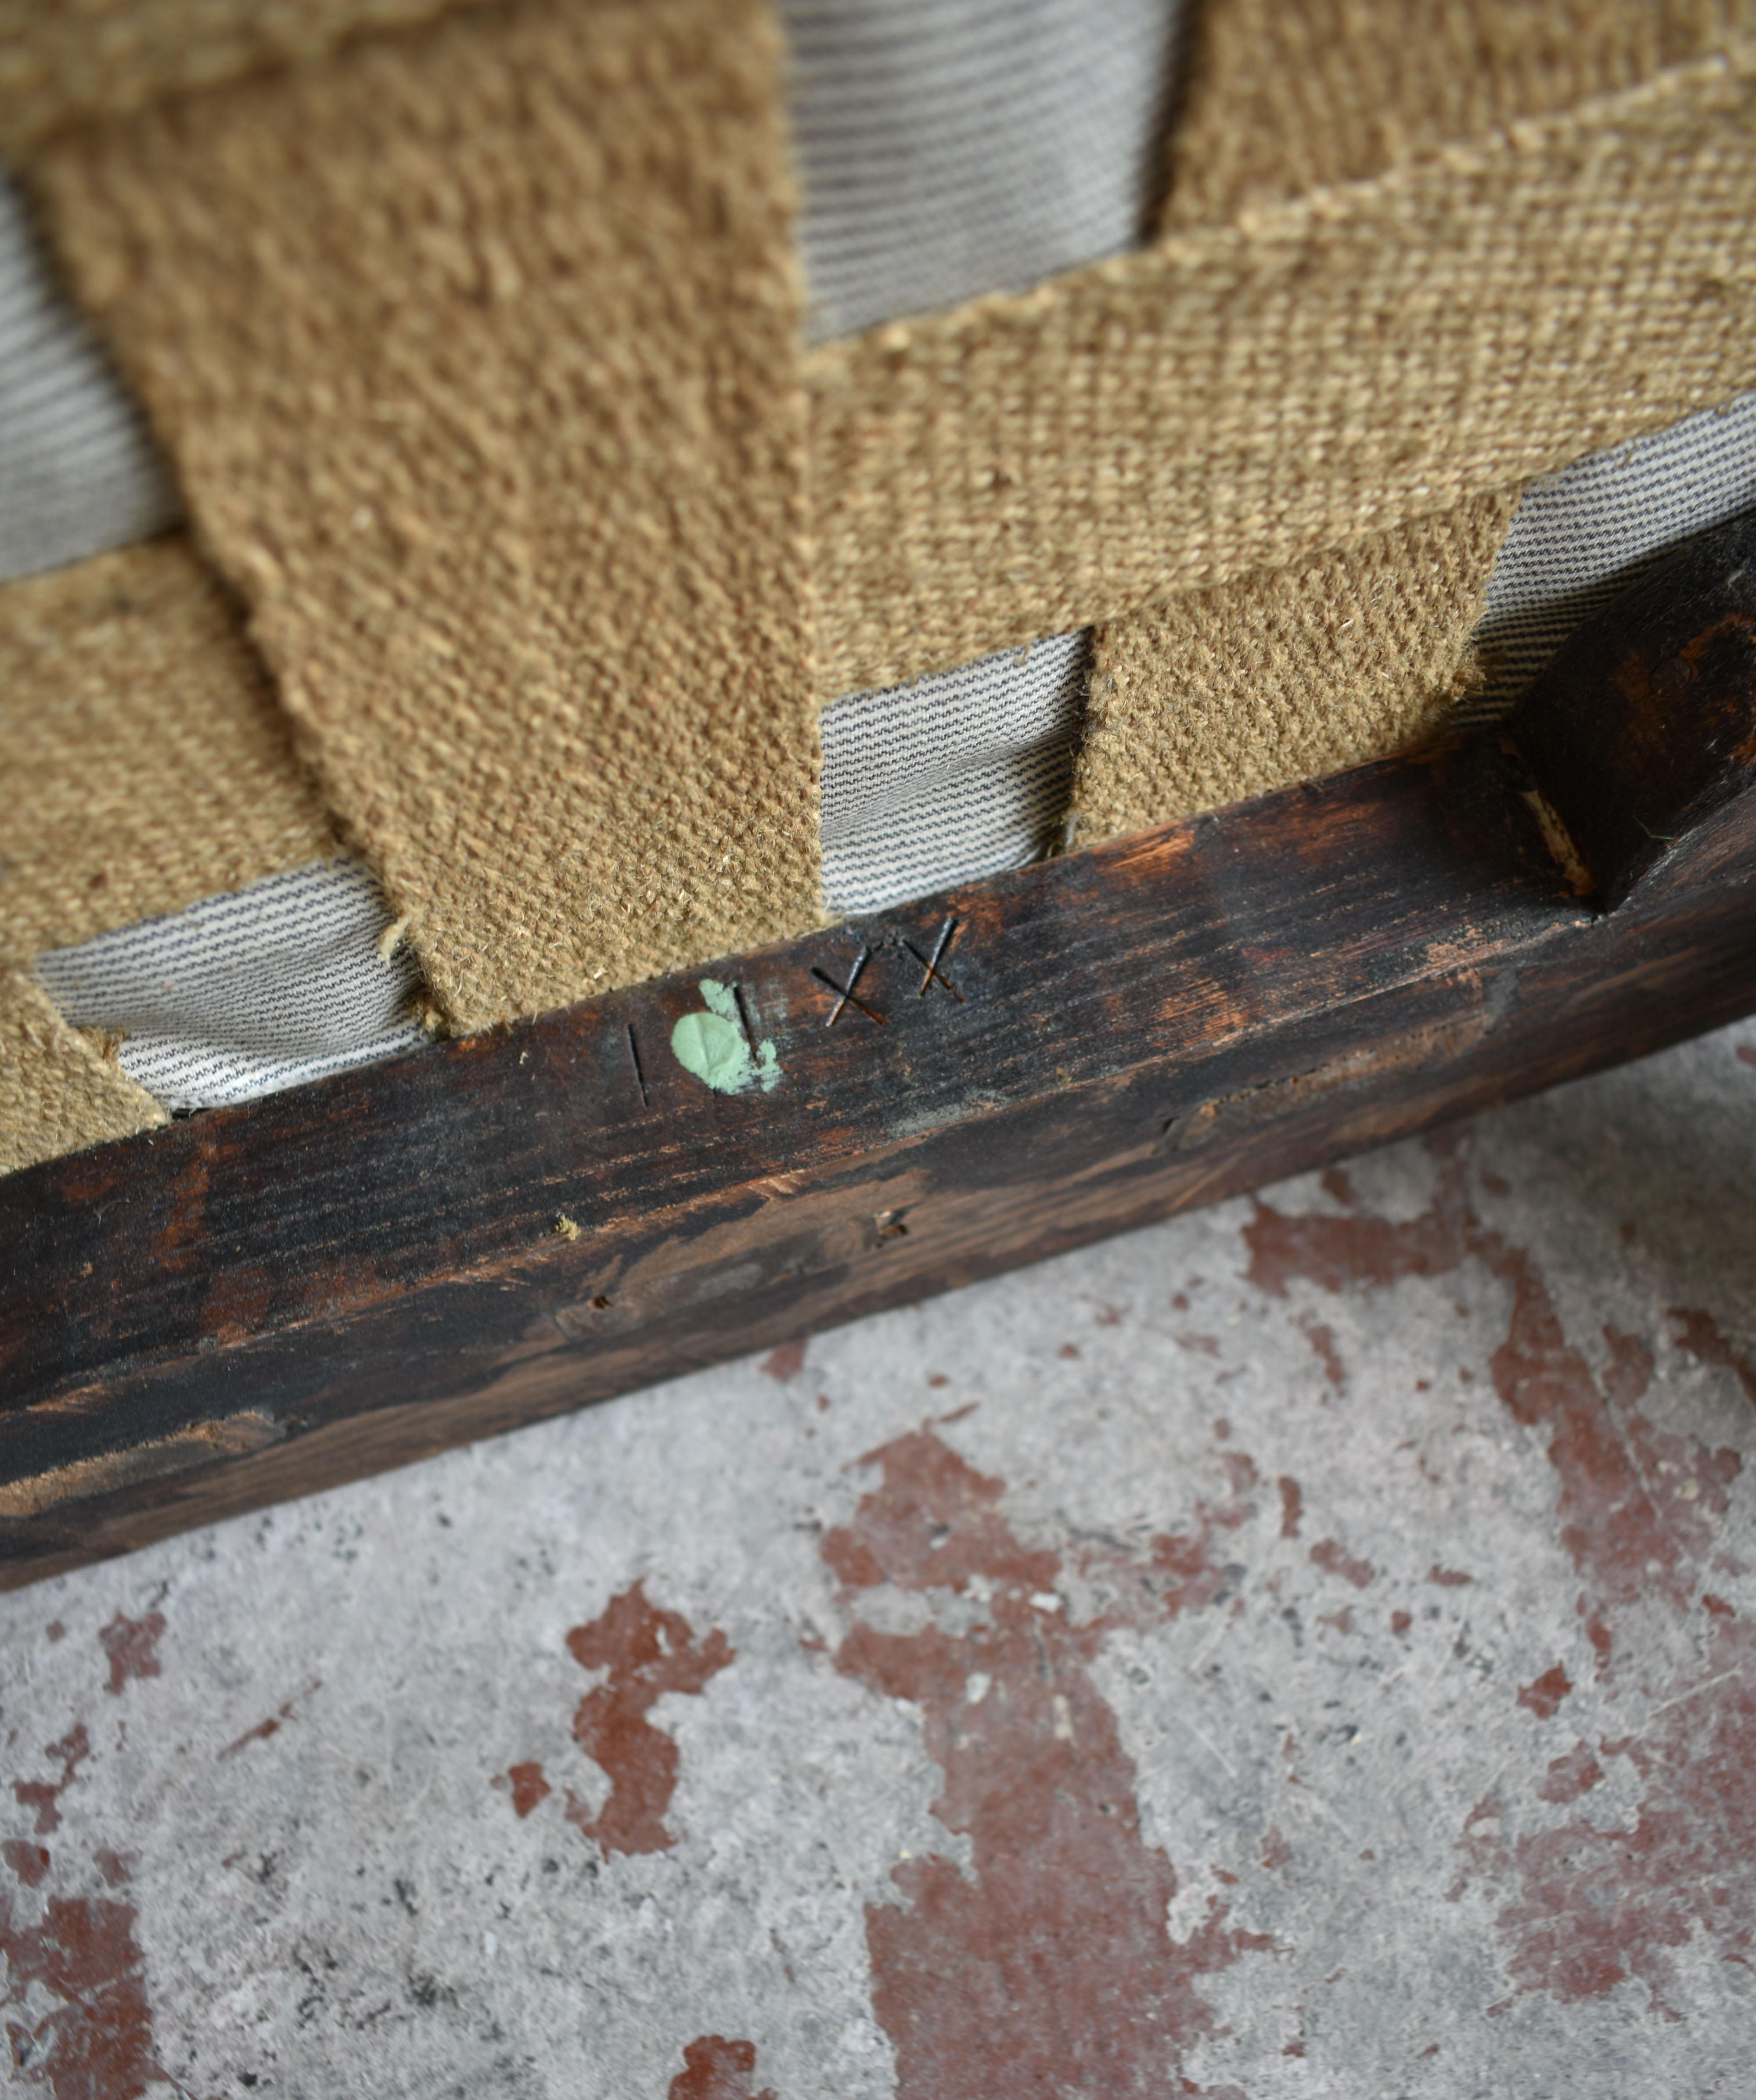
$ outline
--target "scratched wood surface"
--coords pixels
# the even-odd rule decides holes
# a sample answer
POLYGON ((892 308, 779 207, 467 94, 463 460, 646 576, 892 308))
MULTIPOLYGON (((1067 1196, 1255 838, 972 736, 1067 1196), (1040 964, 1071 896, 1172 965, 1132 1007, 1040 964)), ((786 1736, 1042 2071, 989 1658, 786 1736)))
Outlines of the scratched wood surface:
POLYGON ((1756 866, 1749 779, 1756 757, 1756 527, 1706 535, 1612 607, 1564 655, 1512 726, 944 893, 873 919, 34 1169, 0 1182, 0 1578, 15 1582, 960 1283, 1652 1050, 1756 1008, 1756 866))

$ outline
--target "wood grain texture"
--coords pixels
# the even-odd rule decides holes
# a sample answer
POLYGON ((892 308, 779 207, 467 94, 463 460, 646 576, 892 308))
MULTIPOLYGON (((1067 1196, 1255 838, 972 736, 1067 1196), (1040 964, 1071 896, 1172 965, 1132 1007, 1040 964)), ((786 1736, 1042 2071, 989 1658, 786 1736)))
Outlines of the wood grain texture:
POLYGON ((1730 870, 1756 855, 1756 511, 1708 533, 1624 593, 1613 618, 1583 624, 1516 714, 1511 732, 1577 849, 1605 907, 1614 909, 1636 886, 1699 885, 1712 865, 1730 870))
MULTIPOLYGON (((1713 642, 1748 585, 1748 561, 1714 536, 1683 555, 1666 602, 1696 607, 1686 633, 1636 593, 1603 619, 1623 695, 1652 695, 1682 748, 1714 738, 1711 774, 1735 774, 1713 822, 1683 837, 1611 912, 1582 893, 1565 759, 1546 756, 1542 790, 1517 748, 1491 735, 1361 770, 971 886, 884 915, 33 1169, 0 1183, 0 1553, 15 1582, 1029 1261, 1658 1048, 1756 1007, 1756 891, 1728 825, 1756 700, 1747 655, 1713 642), (771 1043, 779 1082, 728 1095, 693 1077, 670 1047, 678 1021, 713 1007, 726 986, 751 1048, 771 1043)), ((1527 724, 1579 690, 1576 660, 1520 717, 1527 724)), ((1618 738, 1646 718, 1627 699, 1618 738)))

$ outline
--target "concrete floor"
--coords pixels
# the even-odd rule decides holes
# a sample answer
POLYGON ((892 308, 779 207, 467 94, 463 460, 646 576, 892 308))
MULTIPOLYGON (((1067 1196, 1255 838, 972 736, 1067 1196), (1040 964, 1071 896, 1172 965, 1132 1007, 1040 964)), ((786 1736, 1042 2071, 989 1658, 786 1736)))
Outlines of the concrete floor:
POLYGON ((73 2100, 170 2094, 686 2100, 1162 2095, 1609 2100, 1756 2092, 1756 1472, 1741 1466, 1756 1445, 1756 1024, 1639 1066, 996 1282, 0 1599, 7 2090, 73 2100))

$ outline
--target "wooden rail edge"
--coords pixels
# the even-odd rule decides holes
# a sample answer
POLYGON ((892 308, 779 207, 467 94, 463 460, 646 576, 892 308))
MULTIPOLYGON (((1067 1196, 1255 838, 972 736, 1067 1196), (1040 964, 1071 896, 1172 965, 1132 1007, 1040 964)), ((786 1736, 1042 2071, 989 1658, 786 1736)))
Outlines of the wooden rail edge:
POLYGON ((28 1171, 0 1183, 0 1581, 13 1584, 934 1292, 1417 1131, 1721 1025, 1756 1004, 1756 520, 1697 540, 1583 627, 1508 726, 974 885, 840 929, 28 1171))

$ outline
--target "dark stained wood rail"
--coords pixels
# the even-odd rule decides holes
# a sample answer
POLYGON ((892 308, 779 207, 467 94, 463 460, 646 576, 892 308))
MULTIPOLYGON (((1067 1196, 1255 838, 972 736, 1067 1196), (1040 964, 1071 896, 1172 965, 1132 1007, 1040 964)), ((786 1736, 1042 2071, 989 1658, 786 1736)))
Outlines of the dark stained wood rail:
POLYGON ((16 1582, 975 1278, 1372 1145, 1661 1046, 1756 1008, 1756 526, 1745 523, 1696 541, 1577 636, 1511 726, 951 892, 879 917, 15 1175, 0 1186, 0 1579, 16 1582))
POLYGON ((1698 888, 1715 868, 1730 873, 1756 858, 1756 512, 1702 538, 1626 591, 1608 616, 1583 624, 1515 716, 1511 731, 1579 852, 1604 909, 1617 909, 1638 886, 1649 897, 1660 887, 1698 888))

